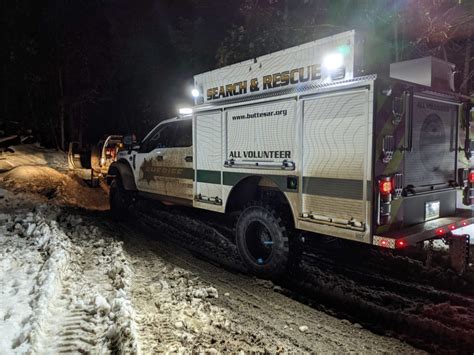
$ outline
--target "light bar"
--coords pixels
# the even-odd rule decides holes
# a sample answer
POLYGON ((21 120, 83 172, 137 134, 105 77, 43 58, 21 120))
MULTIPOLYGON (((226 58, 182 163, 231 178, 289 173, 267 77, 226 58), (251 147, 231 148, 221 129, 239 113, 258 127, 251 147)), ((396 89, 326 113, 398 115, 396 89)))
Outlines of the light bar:
POLYGON ((179 110, 179 114, 181 115, 185 115, 192 114, 193 112, 192 108, 180 108, 179 110))

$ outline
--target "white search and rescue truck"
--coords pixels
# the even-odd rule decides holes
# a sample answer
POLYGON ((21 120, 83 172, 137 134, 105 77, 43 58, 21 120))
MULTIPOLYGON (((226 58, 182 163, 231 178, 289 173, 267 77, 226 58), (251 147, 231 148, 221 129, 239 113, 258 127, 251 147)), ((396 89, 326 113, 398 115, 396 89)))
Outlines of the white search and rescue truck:
POLYGON ((198 94, 191 114, 161 122, 143 140, 140 145, 121 152, 109 171, 111 210, 122 217, 135 198, 154 198, 169 203, 186 205, 219 213, 237 213, 236 240, 242 258, 253 272, 262 277, 272 277, 283 273, 288 263, 292 239, 298 235, 297 230, 306 231, 394 249, 442 238, 457 252, 457 268, 464 267, 468 251, 468 236, 454 237, 453 230, 474 222, 469 209, 460 209, 472 204, 471 188, 474 183, 474 173, 471 169, 471 103, 453 90, 453 65, 431 57, 391 64, 388 75, 364 75, 354 30, 194 76, 194 92, 198 94), (462 204, 457 197, 462 194, 462 204))

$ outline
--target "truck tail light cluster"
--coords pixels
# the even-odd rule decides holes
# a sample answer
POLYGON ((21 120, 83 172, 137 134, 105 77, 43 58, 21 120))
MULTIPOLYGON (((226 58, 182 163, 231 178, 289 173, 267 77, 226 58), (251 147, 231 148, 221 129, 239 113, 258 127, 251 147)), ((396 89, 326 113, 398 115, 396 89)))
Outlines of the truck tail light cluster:
POLYGON ((459 169, 458 174, 458 180, 459 186, 463 187, 463 204, 469 206, 474 204, 474 169, 459 169))
POLYGON ((470 224, 469 221, 465 220, 458 222, 456 222, 444 227, 437 228, 435 232, 436 232, 436 235, 441 236, 443 236, 458 229, 468 226, 470 224))
POLYGON ((408 242, 402 237, 398 238, 394 238, 378 236, 374 236, 373 244, 378 246, 381 247, 391 249, 402 249, 408 246, 408 242))
POLYGON ((377 200, 378 204, 378 212, 377 225, 383 225, 391 223, 391 206, 392 200, 400 198, 402 193, 403 187, 403 178, 402 174, 395 174, 388 176, 383 176, 379 177, 378 182, 378 196, 377 200))
MULTIPOLYGON (((411 241, 409 236, 403 235, 381 236, 375 235, 373 237, 373 245, 385 248, 392 249, 402 249, 409 246, 418 243, 418 241, 415 242, 411 241)), ((445 238, 453 235, 452 233, 456 230, 467 226, 471 224, 470 220, 462 220, 449 224, 450 225, 445 225, 429 231, 432 235, 427 240, 431 238, 436 239, 445 238)))
POLYGON ((393 189, 393 187, 392 180, 389 178, 385 178, 379 181, 379 193, 384 196, 387 196, 391 194, 393 189))

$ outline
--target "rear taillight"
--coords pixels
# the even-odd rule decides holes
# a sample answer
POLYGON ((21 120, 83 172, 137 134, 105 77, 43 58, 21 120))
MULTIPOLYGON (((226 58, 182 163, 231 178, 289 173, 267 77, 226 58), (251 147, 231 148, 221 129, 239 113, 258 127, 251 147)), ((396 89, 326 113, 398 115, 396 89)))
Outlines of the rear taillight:
POLYGON ((380 180, 379 183, 379 193, 384 196, 390 195, 392 193, 393 187, 392 180, 390 179, 386 180, 380 180))
POLYGON ((468 169, 460 169, 458 174, 459 178, 459 185, 464 188, 463 189, 463 204, 469 206, 473 204, 474 202, 474 170, 468 169))
POLYGON ((392 200, 400 197, 402 193, 402 174, 396 174, 389 176, 383 176, 379 177, 378 182, 378 192, 377 196, 378 208, 377 225, 383 225, 391 223, 391 204, 392 200))
POLYGON ((474 171, 470 171, 468 175, 468 182, 472 184, 473 182, 474 184, 474 171))

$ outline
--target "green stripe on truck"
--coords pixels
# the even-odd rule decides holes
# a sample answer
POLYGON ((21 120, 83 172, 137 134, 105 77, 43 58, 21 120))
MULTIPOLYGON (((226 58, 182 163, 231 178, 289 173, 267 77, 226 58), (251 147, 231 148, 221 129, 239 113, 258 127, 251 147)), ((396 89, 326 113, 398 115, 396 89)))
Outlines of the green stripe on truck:
POLYGON ((197 182, 215 184, 221 184, 221 172, 219 171, 205 170, 197 170, 197 176, 196 174, 197 182))
MULTIPOLYGON (((363 192, 364 180, 343 179, 314 177, 303 177, 303 188, 302 190, 304 194, 358 200, 364 200, 363 192)), ((258 174, 251 174, 245 173, 224 171, 223 174, 222 184, 228 186, 233 186, 243 179, 248 177, 257 176, 271 180, 283 191, 288 192, 298 192, 299 190, 288 189, 287 184, 287 180, 288 176, 284 175, 258 174)), ((221 171, 197 170, 197 182, 216 184, 221 184, 221 171)), ((367 200, 371 195, 372 184, 367 180, 367 200)))
POLYGON ((322 196, 358 200, 364 199, 363 190, 364 182, 361 180, 328 178, 315 177, 303 177, 303 193, 305 194, 322 196))

